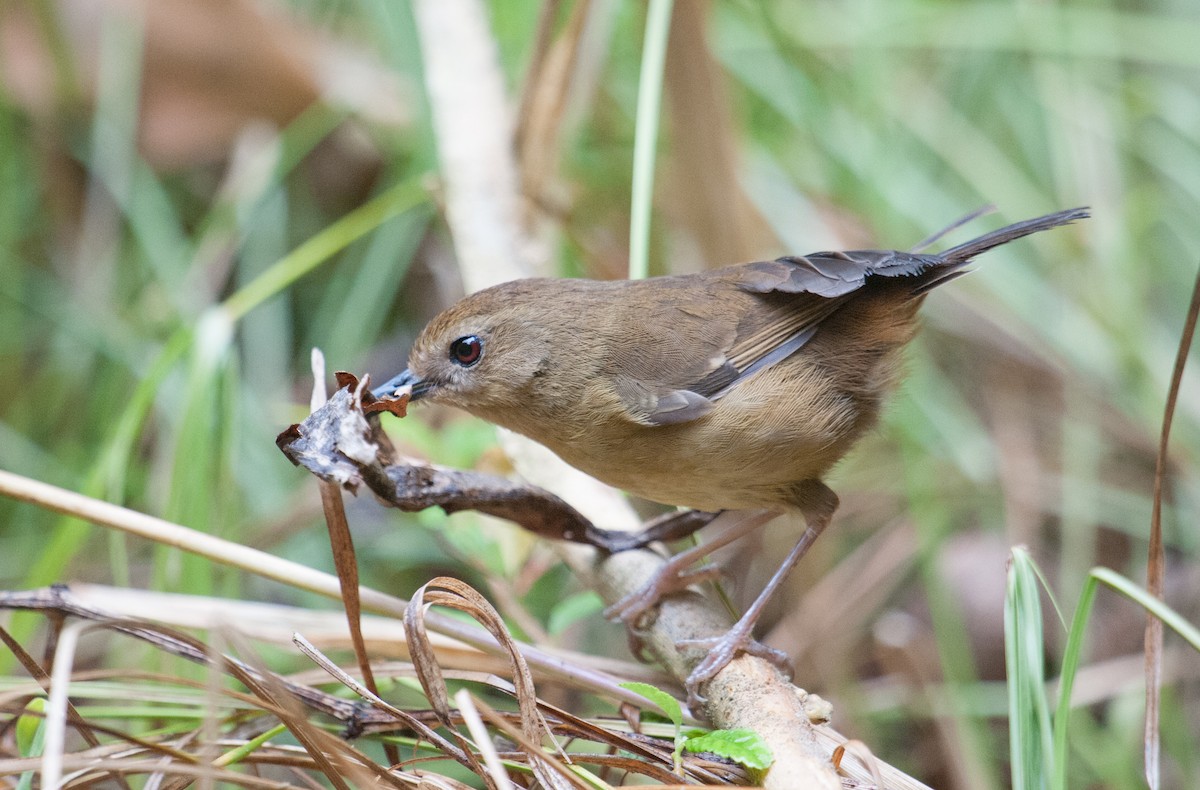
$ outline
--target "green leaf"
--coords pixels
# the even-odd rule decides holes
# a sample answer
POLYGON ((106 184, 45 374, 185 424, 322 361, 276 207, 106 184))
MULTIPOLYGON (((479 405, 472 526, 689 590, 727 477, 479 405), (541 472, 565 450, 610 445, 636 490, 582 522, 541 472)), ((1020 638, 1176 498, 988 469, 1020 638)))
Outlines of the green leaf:
MULTIPOLYGON (((46 747, 46 697, 36 696, 25 705, 25 712, 17 720, 17 753, 24 758, 40 758, 46 747), (39 712, 42 716, 33 716, 39 712)), ((36 771, 25 771, 17 781, 17 790, 33 790, 35 785, 34 780, 37 775, 36 771)))
POLYGON ((1068 743, 1072 690, 1076 674, 1081 663, 1083 641, 1098 589, 1101 582, 1130 599, 1163 620, 1164 624, 1188 641, 1195 649, 1200 650, 1200 631, 1167 605, 1130 580, 1107 568, 1097 567, 1090 570, 1077 606, 1063 655, 1059 684, 1059 698, 1053 722, 1055 769, 1050 787, 1063 790, 1068 786, 1067 764, 1069 752, 1068 743))
POLYGON ((734 761, 750 769, 763 771, 773 763, 773 754, 768 746, 755 731, 744 729, 733 729, 731 730, 718 730, 684 740, 684 748, 691 752, 710 752, 734 761))
POLYGON ((672 14, 673 0, 650 0, 644 36, 643 57, 639 81, 634 150, 634 166, 630 218, 630 279, 641 279, 648 276, 649 266, 650 228, 657 141, 664 67, 672 14))
POLYGON ((673 758, 674 769, 676 773, 680 773, 682 768, 682 751, 684 747, 684 739, 681 734, 682 720, 682 710, 678 701, 671 695, 649 684, 631 681, 619 684, 623 687, 646 698, 663 711, 673 723, 675 728, 673 758))
MULTIPOLYGON (((44 715, 21 715, 16 722, 15 733, 18 752, 22 757, 35 757, 41 754, 41 733, 45 723, 44 715)), ((25 706, 25 710, 33 714, 44 714, 46 702, 45 697, 35 697, 25 706)))
POLYGON ((682 726, 682 710, 678 701, 671 695, 649 684, 637 682, 626 682, 618 685, 644 697, 658 707, 674 724, 677 730, 682 726))

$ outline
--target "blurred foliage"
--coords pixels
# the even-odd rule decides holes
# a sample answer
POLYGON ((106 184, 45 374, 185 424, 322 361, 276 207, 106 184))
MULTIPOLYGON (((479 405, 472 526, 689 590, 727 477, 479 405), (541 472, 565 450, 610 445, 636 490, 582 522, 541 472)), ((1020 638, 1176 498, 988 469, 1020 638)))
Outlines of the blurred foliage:
MULTIPOLYGON (((839 470, 840 522, 802 569, 773 641, 797 655, 802 683, 836 701, 839 727, 935 787, 1002 787, 1006 771, 1001 616, 1007 546, 1025 542, 1068 606, 1097 563, 1141 581, 1157 427, 1200 244, 1200 9, 1192 2, 960 2, 913 0, 678 2, 667 66, 651 264, 659 272, 832 247, 908 246, 984 203, 1009 222, 1075 204, 1092 206, 1094 220, 990 253, 975 275, 931 296, 906 383, 881 427, 839 470)), ((208 2, 162 2, 145 18, 121 10, 138 4, 11 3, 1 12, 0 169, 0 467, 126 505, 321 567, 329 566, 316 488, 274 450, 274 434, 306 413, 309 347, 321 346, 335 368, 388 376, 400 366, 415 330, 460 290, 438 210, 435 142, 425 112, 417 36, 407 5, 386 0, 299 0, 241 24, 208 2), (309 273, 279 282, 246 312, 230 308, 240 290, 314 237, 322 240, 309 273), (336 221, 405 183, 421 197, 366 217, 353 233, 336 221)), ((621 276, 626 263, 633 118, 644 16, 641 4, 596 2, 590 10, 559 129, 560 163, 530 202, 555 228, 556 264, 563 275, 621 276)), ((595 652, 623 641, 595 615, 560 625, 577 585, 554 566, 546 549, 508 527, 468 516, 396 515, 363 498, 349 504, 366 584, 404 595, 437 573, 457 574, 528 609, 522 633, 595 652)), ((295 601, 296 593, 9 501, 0 501, 0 574, 7 589, 72 579, 295 601)), ((1134 787, 1139 777, 1141 612, 1102 595, 1093 623, 1089 704, 1073 716, 1073 786, 1134 787)), ((1175 464, 1167 519, 1169 604, 1196 622, 1197 539, 1200 378, 1186 376, 1172 447, 1175 464)), ((394 427, 402 448, 446 464, 503 468, 485 425, 432 408, 394 427)), ((1197 786, 1198 658, 1190 654, 1171 664, 1163 724, 1169 786, 1197 786)), ((530 78, 542 2, 492 2, 488 6, 515 108, 530 78)), ((548 29, 557 41, 580 8, 560 2, 548 29)), ((1048 652, 1061 651, 1064 628, 1047 622, 1048 652)), ((954 238, 993 225, 987 217, 954 238)))

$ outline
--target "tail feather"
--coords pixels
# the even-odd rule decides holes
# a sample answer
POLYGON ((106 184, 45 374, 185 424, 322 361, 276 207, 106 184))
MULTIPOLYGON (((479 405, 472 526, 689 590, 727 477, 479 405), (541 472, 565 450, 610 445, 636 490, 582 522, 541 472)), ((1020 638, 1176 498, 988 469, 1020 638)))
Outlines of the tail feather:
POLYGON ((1080 207, 1050 214, 1009 225, 949 249, 937 255, 938 263, 924 272, 919 285, 913 291, 914 295, 920 295, 966 273, 963 269, 972 259, 986 251, 1023 237, 1090 217, 1088 208, 1080 207))
POLYGON ((984 252, 1022 237, 1087 218, 1091 215, 1086 207, 1081 207, 1062 211, 1012 224, 942 252, 937 256, 947 265, 951 266, 956 263, 963 263, 984 252))
MULTIPOLYGON (((976 256, 988 250, 1028 235, 1069 223, 1089 216, 1087 208, 1076 208, 1016 223, 984 235, 938 254, 930 254, 884 250, 828 251, 733 266, 713 273, 740 288, 753 293, 809 293, 832 299, 849 294, 863 287, 870 277, 911 278, 910 284, 918 295, 963 273, 963 268, 976 256)), ((947 229, 952 229, 982 212, 976 212, 947 229)))
POLYGON ((987 204, 965 215, 949 225, 937 231, 909 249, 909 253, 918 253, 928 248, 948 234, 959 228, 980 217, 991 213, 996 210, 994 205, 987 204))

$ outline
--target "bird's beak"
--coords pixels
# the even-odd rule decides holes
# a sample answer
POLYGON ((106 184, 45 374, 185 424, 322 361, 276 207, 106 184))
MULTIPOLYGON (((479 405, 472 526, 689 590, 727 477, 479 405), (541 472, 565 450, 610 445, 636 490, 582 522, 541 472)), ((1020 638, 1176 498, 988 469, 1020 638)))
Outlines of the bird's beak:
POLYGON ((399 389, 406 386, 411 387, 410 402, 417 401, 433 388, 433 383, 422 379, 409 370, 405 370, 381 386, 372 390, 372 395, 377 398, 390 397, 399 389))

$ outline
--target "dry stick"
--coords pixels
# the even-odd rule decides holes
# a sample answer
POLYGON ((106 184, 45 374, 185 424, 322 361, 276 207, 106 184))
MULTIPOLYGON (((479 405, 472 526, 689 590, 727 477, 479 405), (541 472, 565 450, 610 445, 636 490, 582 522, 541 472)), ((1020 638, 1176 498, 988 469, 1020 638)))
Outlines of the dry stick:
MULTIPOLYGON (((1149 593, 1161 600, 1163 596, 1165 561, 1161 522, 1163 490, 1165 483, 1169 437, 1184 370, 1194 336, 1200 311, 1200 271, 1198 271, 1175 362, 1164 414, 1157 456, 1154 482, 1151 529, 1148 553, 1147 588, 1149 593)), ((1144 751, 1145 777, 1150 788, 1158 788, 1160 779, 1160 753, 1159 708, 1162 677, 1163 622, 1149 611, 1144 639, 1146 701, 1144 730, 1144 751)))
POLYGON ((520 99, 519 124, 514 133, 513 138, 518 151, 523 148, 527 137, 527 121, 533 113, 532 108, 537 98, 538 78, 543 71, 551 46, 552 34, 561 6, 561 0, 547 0, 542 5, 539 15, 534 41, 533 52, 526 70, 526 74, 520 99))
MULTIPOLYGON (((332 482, 318 479, 318 485, 347 622, 353 648, 365 686, 378 696, 378 690, 362 631, 358 570, 355 551, 340 488, 332 482)), ((327 400, 324 355, 315 348, 311 353, 311 365, 313 376, 313 387, 310 400, 310 409, 315 411, 327 400)), ((394 743, 384 742, 385 756, 391 766, 400 763, 399 749, 394 743)))
MULTIPOLYGON (((538 248, 521 225, 522 203, 513 151, 513 127, 494 41, 488 29, 486 12, 479 0, 419 0, 413 7, 419 33, 432 120, 445 189, 446 213, 464 281, 470 291, 519 276, 530 276, 539 269, 529 252, 538 248)), ((765 739, 777 759, 763 781, 766 788, 840 788, 827 751, 819 749, 800 694, 771 665, 757 658, 742 656, 734 661, 708 685, 708 716, 720 728, 752 727, 765 739)), ((666 598, 644 640, 678 679, 685 678, 701 657, 698 650, 679 651, 675 644, 684 639, 702 639, 723 633, 732 624, 719 606, 694 594, 666 598)), ((640 588, 663 562, 659 555, 641 550, 616 554, 594 566, 596 586, 610 603, 640 588)), ((586 504, 561 491, 559 469, 527 468, 517 467, 536 484, 552 490, 590 516, 594 495, 586 504)), ((599 494, 609 500, 599 520, 606 527, 615 520, 633 523, 631 511, 610 494, 599 494)), ((514 437, 505 442, 521 456, 523 441, 514 437)), ((586 564, 576 551, 571 551, 577 568, 586 564)))
MULTIPOLYGON (((82 604, 66 587, 58 586, 35 591, 14 593, 0 592, 0 608, 23 609, 79 618, 144 641, 161 650, 197 663, 219 667, 236 678, 258 696, 251 696, 229 691, 223 693, 300 727, 303 719, 288 712, 288 703, 296 700, 345 724, 344 737, 355 737, 363 733, 407 729, 464 763, 467 756, 431 728, 440 721, 433 712, 408 712, 387 704, 340 669, 298 635, 294 641, 324 669, 366 699, 374 708, 365 709, 355 702, 284 678, 226 655, 212 655, 201 642, 185 634, 145 622, 112 616, 82 604)), ((531 705, 536 704, 543 720, 552 719, 565 738, 581 737, 619 747, 627 752, 670 764, 669 754, 664 755, 652 739, 640 744, 634 735, 612 733, 533 699, 532 682, 526 674, 523 692, 485 672, 451 674, 455 679, 472 681, 524 699, 521 722, 535 714, 531 705)), ((116 736, 144 749, 185 762, 199 759, 194 755, 97 726, 97 731, 116 736)), ((712 778, 701 759, 689 762, 696 775, 712 778)), ((638 766, 652 775, 662 769, 648 763, 638 766)), ((326 739, 331 754, 341 750, 339 742, 326 739)), ((365 761, 362 766, 383 776, 383 769, 365 761)), ((452 714, 444 723, 452 729, 461 721, 452 714)), ((515 644, 511 640, 506 652, 513 658, 515 644)), ((493 611, 492 620, 499 623, 493 611)))
MULTIPOLYGON (((306 706, 344 724, 344 737, 351 738, 364 734, 409 729, 442 751, 454 752, 456 748, 430 728, 439 724, 434 712, 411 712, 393 707, 334 665, 301 636, 293 635, 293 642, 320 666, 369 702, 374 708, 364 708, 357 702, 252 666, 229 655, 214 655, 198 640, 178 630, 135 618, 116 617, 81 600, 67 587, 60 585, 37 590, 14 592, 0 591, 0 609, 36 611, 44 615, 77 618, 146 643, 161 651, 201 665, 217 667, 241 680, 249 679, 278 690, 280 699, 298 700, 306 706)), ((100 725, 87 725, 75 715, 72 724, 125 740, 129 743, 179 761, 196 760, 194 755, 157 743, 137 738, 100 725)), ((489 672, 454 672, 451 677, 497 687, 503 692, 514 694, 514 688, 499 681, 489 672)), ((279 703, 227 690, 222 693, 235 700, 255 706, 273 715, 278 713, 279 703)), ((584 730, 586 723, 579 721, 570 722, 568 715, 556 709, 548 709, 555 718, 571 724, 587 738, 599 729, 584 730)), ((636 745, 621 743, 622 747, 637 754, 636 745)), ((48 678, 42 685, 49 688, 48 678)))

